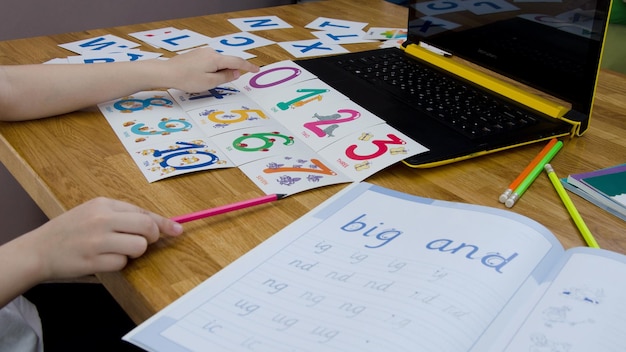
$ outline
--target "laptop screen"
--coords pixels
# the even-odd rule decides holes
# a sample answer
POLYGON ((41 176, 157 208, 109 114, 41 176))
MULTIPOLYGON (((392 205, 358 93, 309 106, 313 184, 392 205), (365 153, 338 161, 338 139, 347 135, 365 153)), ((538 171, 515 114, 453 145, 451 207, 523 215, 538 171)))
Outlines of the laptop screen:
POLYGON ((568 102, 572 104, 572 108, 588 117, 590 113, 604 34, 611 0, 554 0, 543 1, 521 0, 438 0, 434 1, 412 0, 409 9, 409 42, 416 43, 422 42, 469 61, 568 102))

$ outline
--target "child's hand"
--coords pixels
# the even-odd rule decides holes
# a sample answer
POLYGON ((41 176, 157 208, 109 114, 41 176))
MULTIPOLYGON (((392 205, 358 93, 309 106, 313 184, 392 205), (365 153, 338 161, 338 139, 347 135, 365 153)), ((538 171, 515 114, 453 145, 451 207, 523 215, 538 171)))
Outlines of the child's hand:
POLYGON ((137 258, 145 252, 149 244, 158 240, 161 234, 176 236, 182 234, 182 226, 173 221, 125 202, 104 198, 96 198, 72 209, 24 236, 31 236, 31 244, 40 261, 42 280, 77 277, 96 273, 120 270, 126 265, 128 258, 137 258))
POLYGON ((209 48, 199 48, 171 58, 163 62, 166 67, 167 82, 172 82, 166 85, 191 93, 195 93, 208 90, 224 83, 237 79, 241 75, 240 71, 259 72, 259 67, 239 57, 220 54, 209 48))

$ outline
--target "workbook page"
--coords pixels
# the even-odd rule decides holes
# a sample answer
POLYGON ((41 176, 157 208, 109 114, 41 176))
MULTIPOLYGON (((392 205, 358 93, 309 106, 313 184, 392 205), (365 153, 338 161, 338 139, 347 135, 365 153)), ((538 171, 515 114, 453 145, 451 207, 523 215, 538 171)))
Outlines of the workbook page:
POLYGON ((626 257, 606 251, 577 248, 570 255, 565 265, 551 284, 532 311, 526 318, 514 337, 508 344, 506 349, 498 348, 497 351, 566 351, 570 352, 583 351, 626 351, 626 306, 623 302, 626 298, 626 257))
POLYGON ((249 252, 128 334, 125 339, 151 351, 438 351, 464 351, 470 348, 524 282, 543 280, 534 276, 538 262, 550 265, 562 254, 562 248, 546 230, 536 223, 511 212, 497 209, 425 199, 362 183, 353 185, 249 252))

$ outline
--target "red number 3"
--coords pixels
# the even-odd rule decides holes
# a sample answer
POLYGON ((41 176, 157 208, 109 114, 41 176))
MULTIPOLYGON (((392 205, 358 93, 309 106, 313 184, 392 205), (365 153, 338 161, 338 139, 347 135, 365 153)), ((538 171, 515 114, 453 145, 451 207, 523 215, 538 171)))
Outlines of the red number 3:
POLYGON ((388 151, 387 145, 402 145, 407 143, 393 134, 387 134, 388 140, 373 140, 371 143, 375 145, 378 150, 373 153, 365 155, 361 155, 356 153, 357 145, 351 145, 345 150, 347 157, 353 160, 368 160, 376 158, 382 155, 388 151))

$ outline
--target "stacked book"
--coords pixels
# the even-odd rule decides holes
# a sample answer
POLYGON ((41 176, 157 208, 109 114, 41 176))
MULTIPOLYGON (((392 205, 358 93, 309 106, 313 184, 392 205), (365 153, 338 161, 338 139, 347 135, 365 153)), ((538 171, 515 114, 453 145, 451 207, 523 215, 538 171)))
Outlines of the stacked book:
POLYGON ((572 174, 561 180, 562 183, 565 188, 600 207, 625 221, 626 221, 626 164, 622 164, 616 166, 584 173, 572 174))

